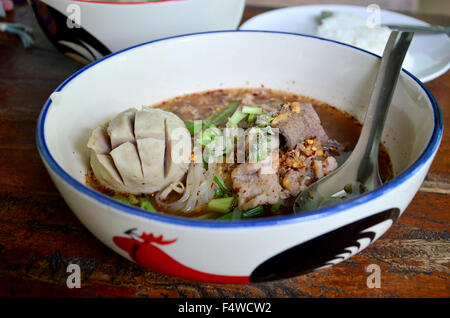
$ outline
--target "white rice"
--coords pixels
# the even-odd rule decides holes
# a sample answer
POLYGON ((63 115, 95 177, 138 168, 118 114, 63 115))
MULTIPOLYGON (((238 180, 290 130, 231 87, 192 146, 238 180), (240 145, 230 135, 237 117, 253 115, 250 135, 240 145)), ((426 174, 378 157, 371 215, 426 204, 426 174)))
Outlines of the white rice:
MULTIPOLYGON (((322 19, 322 23, 317 30, 317 36, 334 40, 355 46, 366 50, 381 56, 390 35, 391 31, 389 28, 381 26, 369 27, 366 20, 356 15, 346 13, 334 12, 332 16, 327 18, 322 19)), ((404 69, 411 70, 413 65, 413 59, 408 52, 403 63, 404 69)))

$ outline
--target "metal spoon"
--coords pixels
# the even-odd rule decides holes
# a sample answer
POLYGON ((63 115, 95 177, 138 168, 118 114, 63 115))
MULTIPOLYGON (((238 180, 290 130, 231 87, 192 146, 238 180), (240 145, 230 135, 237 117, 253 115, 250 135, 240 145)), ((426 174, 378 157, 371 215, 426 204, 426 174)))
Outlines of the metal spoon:
POLYGON ((343 165, 327 176, 314 183, 303 191, 297 198, 294 204, 294 213, 302 213, 334 205, 345 201, 377 188, 383 185, 378 170, 378 153, 380 140, 386 117, 397 81, 405 55, 411 42, 414 33, 410 32, 392 31, 383 54, 365 117, 360 137, 353 151, 343 165))
POLYGON ((439 34, 446 33, 444 34, 450 35, 450 27, 448 26, 434 25, 419 25, 397 24, 382 24, 382 26, 385 26, 393 30, 406 31, 418 33, 435 34, 439 34))

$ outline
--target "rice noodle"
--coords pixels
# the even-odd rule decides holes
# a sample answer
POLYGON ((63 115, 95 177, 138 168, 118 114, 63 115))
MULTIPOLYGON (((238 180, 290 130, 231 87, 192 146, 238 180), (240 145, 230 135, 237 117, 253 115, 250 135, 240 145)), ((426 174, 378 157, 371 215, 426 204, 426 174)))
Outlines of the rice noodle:
POLYGON ((185 188, 182 182, 178 181, 171 184, 165 189, 163 190, 159 196, 161 199, 165 200, 172 191, 174 191, 178 193, 183 193, 185 190, 185 188))
MULTIPOLYGON (((184 186, 184 193, 178 200, 168 203, 166 200, 169 193, 174 190, 176 191, 174 185, 172 184, 158 194, 155 198, 156 202, 170 212, 182 212, 189 213, 197 210, 210 201, 215 196, 213 176, 216 166, 215 164, 210 164, 208 170, 204 169, 203 164, 191 163, 189 167, 186 179, 186 183, 184 186)), ((177 189, 180 189, 180 181, 177 189)))

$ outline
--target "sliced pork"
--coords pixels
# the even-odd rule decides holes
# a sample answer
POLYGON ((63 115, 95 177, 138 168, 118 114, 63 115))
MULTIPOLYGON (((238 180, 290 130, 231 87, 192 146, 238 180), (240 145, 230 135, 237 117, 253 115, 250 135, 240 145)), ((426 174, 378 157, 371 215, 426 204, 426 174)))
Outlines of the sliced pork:
POLYGON ((325 144, 329 139, 321 124, 320 119, 313 107, 311 103, 303 103, 295 102, 293 103, 288 103, 284 105, 276 116, 272 123, 272 127, 280 129, 280 133, 284 140, 287 149, 291 149, 308 138, 312 137, 316 138, 325 144))
POLYGON ((268 155, 265 160, 255 163, 244 163, 240 164, 233 170, 231 175, 234 189, 238 198, 238 205, 241 210, 247 210, 260 205, 269 204, 274 204, 279 202, 281 190, 282 190, 279 180, 277 172, 278 163, 279 159, 277 154, 268 155))

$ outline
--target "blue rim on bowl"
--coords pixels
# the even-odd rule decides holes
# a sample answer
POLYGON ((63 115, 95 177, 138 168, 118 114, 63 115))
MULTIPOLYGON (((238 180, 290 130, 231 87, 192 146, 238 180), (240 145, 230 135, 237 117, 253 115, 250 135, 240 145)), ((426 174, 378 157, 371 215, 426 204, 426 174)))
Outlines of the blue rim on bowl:
MULTIPOLYGON (((38 149, 42 157, 51 169, 62 179, 78 191, 101 203, 112 207, 129 214, 157 221, 187 226, 217 228, 232 228, 262 226, 269 226, 279 224, 287 224, 325 217, 365 203, 380 196, 405 182, 423 166, 438 148, 443 133, 443 122, 440 108, 434 96, 420 80, 406 70, 401 70, 416 82, 425 92, 433 108, 434 122, 433 133, 426 147, 417 160, 406 170, 378 189, 338 205, 303 214, 235 222, 228 222, 212 220, 201 220, 178 217, 166 214, 150 213, 136 207, 122 203, 92 189, 78 181, 68 174, 55 160, 48 149, 44 134, 45 120, 52 102, 50 97, 46 102, 40 114, 37 125, 36 137, 38 149)), ((93 66, 116 55, 141 46, 150 45, 155 42, 166 41, 174 38, 216 33, 271 33, 313 38, 334 43, 352 48, 374 56, 380 58, 380 56, 356 47, 335 41, 314 36, 295 33, 275 31, 247 30, 231 30, 229 31, 211 31, 175 36, 143 43, 111 54, 86 66, 65 80, 54 92, 60 92, 68 83, 93 66)))

